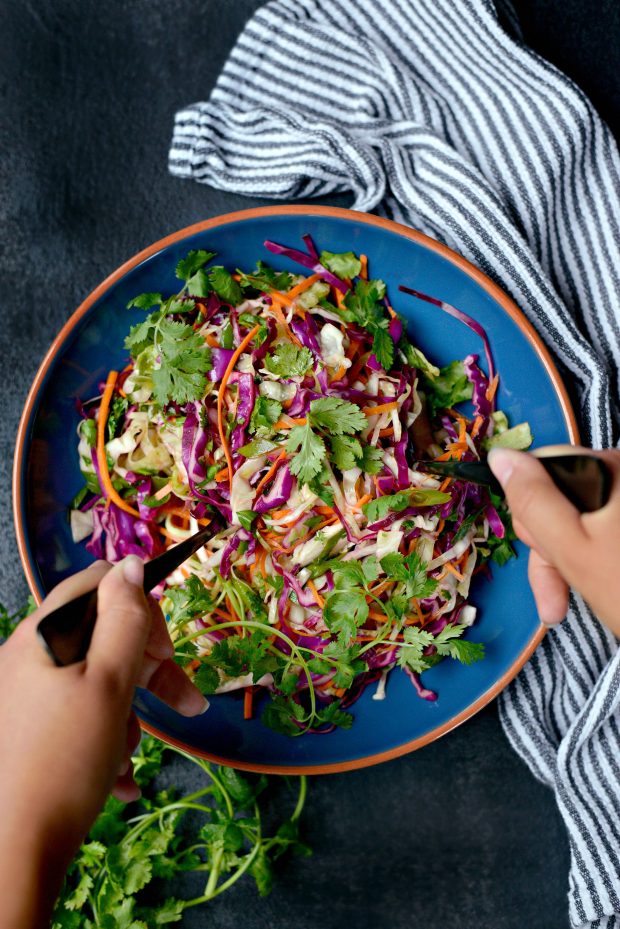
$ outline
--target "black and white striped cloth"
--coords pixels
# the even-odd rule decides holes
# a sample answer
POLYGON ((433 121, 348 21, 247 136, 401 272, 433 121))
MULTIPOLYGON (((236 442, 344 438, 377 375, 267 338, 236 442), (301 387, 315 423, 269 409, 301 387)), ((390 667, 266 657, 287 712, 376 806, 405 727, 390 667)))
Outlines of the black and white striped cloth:
MULTIPOLYGON (((170 172, 232 192, 291 200, 351 191, 354 209, 385 215, 423 231, 467 257, 515 299, 555 355, 578 400, 583 440, 596 447, 614 444, 619 426, 620 324, 616 309, 620 285, 620 161, 614 140, 583 94, 571 81, 520 43, 509 7, 498 12, 513 34, 504 31, 492 0, 275 0, 262 7, 245 27, 208 102, 194 104, 177 113, 169 160, 170 172)), ((501 699, 501 717, 508 738, 539 779, 553 787, 569 834, 572 858, 569 886, 570 919, 575 927, 620 927, 620 660, 616 640, 593 619, 581 598, 573 597, 568 619, 547 638, 501 699)))

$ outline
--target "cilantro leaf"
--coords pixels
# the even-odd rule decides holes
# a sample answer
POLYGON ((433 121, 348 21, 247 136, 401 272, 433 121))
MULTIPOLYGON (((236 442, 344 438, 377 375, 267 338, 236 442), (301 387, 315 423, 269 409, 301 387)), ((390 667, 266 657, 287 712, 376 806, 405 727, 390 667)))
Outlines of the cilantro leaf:
POLYGON ((344 253, 334 253, 327 251, 321 251, 319 262, 334 274, 343 279, 350 279, 359 275, 361 270, 361 263, 358 257, 351 251, 344 253))
POLYGON ((250 420, 249 431, 253 434, 273 431, 271 427, 279 420, 282 412, 282 405, 279 401, 259 395, 256 400, 250 420))
POLYGON ((341 436, 333 436, 330 440, 330 445, 334 464, 342 471, 348 470, 356 466, 363 453, 361 443, 355 437, 347 435, 341 436))
POLYGON ((361 507, 370 524, 384 519, 391 512, 400 512, 411 506, 420 507, 438 505, 447 502, 451 499, 450 494, 439 491, 432 488, 422 488, 417 487, 391 495, 386 495, 370 501, 361 507))
POLYGON ((421 673, 428 668, 429 664, 423 651, 428 647, 433 645, 435 640, 432 634, 415 626, 408 626, 403 633, 404 643, 399 649, 397 661, 400 667, 407 667, 416 673, 421 673))
POLYGON ((138 355, 146 348, 152 344, 157 324, 162 315, 157 311, 149 316, 143 321, 131 327, 129 333, 124 341, 125 348, 129 349, 134 357, 138 355))
POLYGON ((429 361, 419 348, 413 346, 404 334, 398 344, 398 349, 403 355, 407 364, 416 369, 431 379, 438 377, 440 373, 440 369, 433 365, 429 361))
POLYGON ((156 305, 159 305, 163 302, 161 293, 143 293, 131 299, 127 304, 127 308, 138 308, 147 310, 156 305))
POLYGON ((215 256, 216 252, 208 252, 204 250, 191 250, 185 258, 180 260, 176 267, 176 276, 182 280, 188 281, 200 269, 215 256))
POLYGON ((238 453, 247 458, 255 457, 264 455, 278 447, 277 443, 275 443, 268 439, 261 437, 239 448, 238 453))
POLYGON ((276 345, 274 351, 266 356, 264 360, 264 367, 271 373, 283 377, 303 376, 314 361, 311 352, 305 347, 300 348, 290 343, 285 342, 276 345))
POLYGON ((365 428, 367 421, 366 416, 357 404, 334 397, 324 397, 311 401, 309 409, 308 420, 312 425, 323 429, 333 436, 350 435, 360 431, 365 428))
POLYGON ((308 483, 321 472, 326 454, 325 444, 322 438, 314 433, 307 422, 304 426, 295 426, 291 429, 286 448, 287 454, 294 454, 289 466, 291 473, 300 479, 304 483, 308 483))
POLYGON ((323 612, 324 619, 329 631, 338 636, 339 642, 343 645, 348 645, 355 636, 358 628, 367 620, 369 609, 363 591, 354 589, 350 590, 333 590, 326 600, 323 612))
POLYGON ((111 404, 107 424, 107 429, 108 439, 113 439, 116 435, 121 421, 125 415, 129 406, 129 400, 125 397, 119 395, 115 395, 111 404))
POLYGON ((485 651, 484 644, 460 639, 467 627, 465 625, 448 623, 435 637, 433 642, 439 655, 452 657, 464 663, 469 664, 484 658, 485 651))
POLYGON ((392 368, 394 360, 394 343, 387 329, 387 321, 385 321, 385 326, 379 326, 374 330, 373 339, 372 351, 378 362, 385 371, 389 371, 392 368))
POLYGON ((356 644, 348 646, 339 641, 331 641, 325 647, 322 653, 324 657, 312 659, 309 663, 310 671, 325 674, 335 670, 332 680, 333 686, 340 688, 350 688, 357 675, 367 670, 367 663, 359 657, 360 645, 356 644))
POLYGON ((406 584, 406 590, 408 598, 424 599, 431 596, 437 590, 437 581, 433 578, 428 577, 426 564, 415 551, 406 557, 399 553, 391 553, 383 557, 380 563, 382 568, 389 577, 406 584))
POLYGON ((239 305, 244 299, 242 290, 239 284, 225 268, 220 266, 215 266, 210 269, 208 277, 212 288, 222 300, 235 306, 239 305))
POLYGON ((462 361, 453 361, 452 363, 440 369, 439 375, 432 378, 426 378, 424 386, 432 416, 436 415, 438 410, 450 408, 463 401, 471 399, 473 392, 473 386, 467 377, 462 361))
POLYGON ((383 469, 383 450, 367 444, 362 447, 362 456, 358 464, 362 471, 368 474, 373 475, 377 474, 383 469))
POLYGON ((212 290, 208 275, 204 268, 201 268, 187 280, 187 290, 190 295, 200 297, 206 297, 212 290))
POLYGON ((154 369, 152 375, 155 401, 163 405, 171 401, 182 404, 203 398, 206 385, 206 373, 211 367, 211 352, 200 335, 189 325, 164 318, 159 325, 159 348, 160 362, 159 367, 154 369))
POLYGON ((251 274, 246 274, 237 268, 237 272, 240 276, 240 286, 243 288, 249 288, 261 291, 269 291, 273 290, 286 291, 292 287, 293 283, 293 275, 286 271, 278 272, 259 260, 255 271, 251 274))

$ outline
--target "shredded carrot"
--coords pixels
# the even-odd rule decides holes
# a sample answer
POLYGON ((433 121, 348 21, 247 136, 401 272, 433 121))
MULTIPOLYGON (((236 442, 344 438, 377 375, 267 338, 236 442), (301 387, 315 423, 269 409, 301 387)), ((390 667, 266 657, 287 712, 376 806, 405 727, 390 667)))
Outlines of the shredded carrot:
POLYGON ((342 379, 346 373, 347 368, 343 363, 339 368, 330 378, 330 382, 338 381, 342 379))
POLYGON ((367 416, 380 415, 398 409, 398 401, 392 401, 383 404, 362 408, 362 412, 367 416))
POLYGON ((172 491, 172 483, 168 482, 153 495, 155 499, 159 500, 163 499, 166 495, 172 491))
POLYGON ((205 336, 205 340, 210 347, 219 348, 219 343, 216 337, 210 333, 205 336))
POLYGON ((308 289, 315 283, 321 280, 321 276, 318 274, 313 274, 292 288, 286 293, 286 297, 291 301, 308 289))
POLYGON ((472 439, 478 435, 478 433, 484 422, 484 418, 478 415, 475 419, 471 432, 472 439))
MULTIPOLYGON (((301 342, 292 331, 284 316, 280 303, 274 300, 269 308, 285 331, 288 338, 298 347, 303 347, 301 342)), ((280 295, 278 295, 278 300, 280 299, 280 295)))
POLYGON ((110 405, 118 377, 118 372, 110 371, 107 379, 100 406, 97 424, 97 443, 96 452, 102 488, 108 502, 112 502, 118 507, 126 512, 139 518, 139 512, 127 503, 123 499, 113 487, 108 468, 106 451, 105 433, 109 412, 110 405))
POLYGON ((465 578, 450 562, 446 562, 443 566, 445 570, 452 574, 460 581, 461 581, 465 578))
POLYGON ((356 503, 351 505, 351 509, 356 510, 361 508, 365 503, 369 502, 372 498, 371 494, 364 494, 356 503))
POLYGON ((451 483, 452 482, 452 478, 450 477, 446 477, 438 489, 442 492, 444 492, 451 483))
POLYGON ((334 515, 331 507, 327 506, 319 505, 321 506, 315 506, 314 508, 317 513, 321 515, 330 516, 330 517, 334 515))
POLYGON ((253 687, 246 687, 244 690, 244 697, 243 718, 247 720, 251 719, 253 716, 253 694, 254 690, 253 687))
POLYGON ((196 522, 200 525, 205 527, 211 523, 211 519, 207 517, 203 517, 196 520, 196 522))
POLYGON ((217 483, 221 483, 227 480, 229 476, 228 466, 226 466, 215 474, 214 479, 217 483))
POLYGON ((379 431, 379 437, 386 437, 391 435, 395 432, 393 426, 389 426, 379 431))
POLYGON ((315 598, 317 605, 322 609, 324 605, 325 601, 318 591, 315 584, 313 580, 309 579, 307 583, 311 590, 315 598))
POLYGON ((274 431, 289 429, 296 425, 305 425, 306 421, 306 417, 298 418, 294 418, 290 417, 286 420, 280 420, 275 423, 273 427, 274 431))
POLYGON ((368 259, 366 255, 362 254, 359 256, 361 267, 359 277, 363 280, 368 280, 368 259))
POLYGON ((223 406, 226 387, 229 379, 240 356, 259 330, 260 326, 257 324, 244 338, 238 347, 234 352, 224 373, 218 392, 217 405, 217 412, 218 430, 221 444, 226 458, 229 475, 229 481, 232 487, 233 470, 231 457, 225 433, 223 418, 223 406))
POLYGON ((278 456, 273 462, 270 468, 260 481, 256 488, 256 496, 258 496, 264 487, 273 476, 280 462, 286 455, 286 451, 282 450, 278 456))
POLYGON ((387 308, 389 314, 391 318, 395 318, 397 314, 396 313, 391 306, 392 305, 388 305, 387 308))
POLYGON ((490 402, 492 401, 494 397, 498 387, 499 379, 499 374, 495 374, 494 378, 492 380, 489 385, 485 394, 486 399, 490 402))

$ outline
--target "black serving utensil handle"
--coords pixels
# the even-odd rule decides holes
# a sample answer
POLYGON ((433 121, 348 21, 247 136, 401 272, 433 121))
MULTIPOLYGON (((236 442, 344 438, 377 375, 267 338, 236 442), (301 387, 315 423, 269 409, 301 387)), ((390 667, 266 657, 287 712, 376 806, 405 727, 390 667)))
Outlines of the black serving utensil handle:
MULTIPOLYGON (((581 513, 592 512, 604 506, 608 502, 613 480, 613 474, 603 459, 594 455, 580 453, 555 455, 545 455, 541 449, 533 452, 558 488, 581 513)), ((419 465, 429 471, 488 486, 491 491, 500 496, 504 496, 504 491, 486 462, 473 462, 447 461, 445 462, 418 462, 419 465)))
MULTIPOLYGON (((57 666, 65 666, 84 660, 89 648, 97 616, 97 588, 64 604, 44 617, 37 626, 37 632, 41 642, 57 666)), ((145 564, 143 589, 147 594, 186 560, 206 543, 213 533, 213 527, 201 529, 185 540, 145 564)))

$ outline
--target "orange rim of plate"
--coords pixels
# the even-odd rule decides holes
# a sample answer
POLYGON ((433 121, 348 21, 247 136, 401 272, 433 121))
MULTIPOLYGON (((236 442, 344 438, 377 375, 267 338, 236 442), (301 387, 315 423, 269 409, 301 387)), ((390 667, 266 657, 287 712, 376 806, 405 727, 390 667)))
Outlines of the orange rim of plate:
MULTIPOLYGON (((48 370, 76 326, 94 304, 127 273, 145 260, 179 240, 210 229, 260 217, 286 215, 305 215, 336 218, 382 228, 408 239, 445 258, 478 284, 498 303, 524 334, 543 366, 559 400, 572 444, 579 442, 578 424, 566 390, 549 352, 531 324, 508 296, 473 264, 444 245, 417 231, 388 219, 337 207, 288 205, 256 208, 224 214, 186 227, 154 243, 124 263, 91 292, 65 324, 51 345, 39 368, 27 397, 17 433, 13 473, 13 502, 15 527, 19 554, 30 590, 38 604, 41 599, 28 549, 22 512, 25 504, 22 482, 22 465, 32 413, 48 370)), ((394 759, 424 746, 457 727, 482 709, 507 686, 531 656, 547 631, 541 626, 514 662, 496 683, 465 709, 444 724, 417 738, 385 751, 351 760, 320 765, 271 765, 227 759, 195 748, 140 720, 141 729, 175 747, 213 763, 231 766, 241 770, 275 774, 327 774, 359 769, 394 759)))

